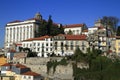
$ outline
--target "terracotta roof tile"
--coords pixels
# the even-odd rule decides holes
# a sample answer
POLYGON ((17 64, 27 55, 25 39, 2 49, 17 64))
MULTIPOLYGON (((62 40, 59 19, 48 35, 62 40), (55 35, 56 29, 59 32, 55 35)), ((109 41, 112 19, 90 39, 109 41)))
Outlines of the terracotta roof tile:
POLYGON ((40 74, 30 71, 27 72, 22 74, 22 75, 26 75, 35 76, 40 76, 40 74))
POLYGON ((83 24, 72 24, 68 25, 65 25, 64 28, 70 28, 79 27, 83 27, 85 25, 83 24))
POLYGON ((14 64, 14 66, 16 66, 18 68, 29 68, 21 64, 14 64))
POLYGON ((19 20, 15 20, 15 21, 8 22, 11 23, 23 22, 19 20))
POLYGON ((51 38, 53 36, 49 36, 48 35, 39 37, 35 38, 31 38, 23 41, 28 41, 39 40, 44 40, 46 38, 51 38))
POLYGON ((68 40, 86 40, 87 36, 85 35, 65 35, 67 41, 68 40))
POLYGON ((8 63, 6 63, 2 65, 0 66, 10 66, 12 64, 8 63))

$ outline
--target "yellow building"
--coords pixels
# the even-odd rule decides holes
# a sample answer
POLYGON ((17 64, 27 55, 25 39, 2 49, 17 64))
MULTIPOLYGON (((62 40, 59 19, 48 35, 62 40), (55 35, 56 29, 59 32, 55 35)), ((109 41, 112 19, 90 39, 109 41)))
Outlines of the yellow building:
POLYGON ((5 58, 2 54, 0 57, 0 66, 6 63, 7 62, 7 58, 5 58))
POLYGON ((115 45, 116 51, 116 55, 118 55, 119 57, 120 53, 120 36, 117 36, 116 39, 115 45))

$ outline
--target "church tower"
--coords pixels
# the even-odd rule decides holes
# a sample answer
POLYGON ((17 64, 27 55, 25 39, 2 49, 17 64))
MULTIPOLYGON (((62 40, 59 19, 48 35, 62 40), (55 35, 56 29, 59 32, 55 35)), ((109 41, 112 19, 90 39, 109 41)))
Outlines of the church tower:
POLYGON ((42 20, 42 16, 39 11, 38 13, 36 13, 34 18, 39 19, 37 20, 42 20))
POLYGON ((103 26, 102 21, 103 20, 99 19, 95 22, 95 26, 98 27, 103 26))

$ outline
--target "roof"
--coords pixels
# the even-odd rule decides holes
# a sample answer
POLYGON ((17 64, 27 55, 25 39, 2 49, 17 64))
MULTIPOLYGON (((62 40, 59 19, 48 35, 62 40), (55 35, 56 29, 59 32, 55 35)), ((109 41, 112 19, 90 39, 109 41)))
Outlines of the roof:
POLYGON ((14 54, 14 58, 23 58, 27 57, 27 53, 21 52, 20 53, 16 53, 14 54))
POLYGON ((12 64, 8 63, 6 63, 2 65, 0 66, 10 66, 12 64))
POLYGON ((31 38, 23 41, 28 41, 39 40, 44 40, 46 38, 51 38, 52 36, 45 35, 45 36, 38 37, 36 38, 31 38))
POLYGON ((18 68, 29 68, 21 64, 12 64, 18 68))
POLYGON ((16 46, 21 46, 23 44, 20 44, 16 43, 16 46))
POLYGON ((27 72, 22 74, 22 75, 26 75, 35 76, 40 76, 40 74, 30 71, 27 72))
POLYGON ((12 23, 23 22, 19 20, 15 20, 7 23, 12 23))
POLYGON ((86 40, 87 36, 85 35, 65 35, 67 41, 68 40, 86 40))
POLYGON ((72 28, 79 27, 83 27, 85 25, 83 24, 72 24, 68 25, 65 25, 64 28, 72 28))
POLYGON ((86 40, 87 39, 87 35, 84 34, 80 35, 70 35, 66 34, 68 35, 63 34, 60 34, 56 36, 64 36, 66 40, 86 40))

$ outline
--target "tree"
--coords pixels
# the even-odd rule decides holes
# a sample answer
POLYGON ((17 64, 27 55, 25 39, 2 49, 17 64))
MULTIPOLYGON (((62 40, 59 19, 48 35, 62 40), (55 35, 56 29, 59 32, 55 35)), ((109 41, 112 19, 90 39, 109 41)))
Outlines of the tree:
POLYGON ((19 51, 22 52, 23 48, 24 47, 19 47, 19 51))
POLYGON ((35 52, 30 52, 32 51, 28 52, 27 57, 37 57, 37 53, 35 52))
POLYGON ((103 24, 109 26, 109 28, 111 28, 115 33, 116 31, 117 25, 119 21, 120 20, 116 17, 111 16, 107 17, 108 16, 103 16, 102 21, 103 24))
POLYGON ((117 34, 115 35, 120 36, 120 26, 118 26, 117 30, 117 34))
POLYGON ((77 47, 72 57, 72 59, 76 61, 76 63, 81 61, 82 62, 83 61, 84 63, 85 59, 85 54, 78 48, 80 47, 77 47))
POLYGON ((46 28, 47 26, 47 35, 50 35, 51 33, 51 29, 53 22, 51 18, 53 16, 49 15, 49 17, 48 22, 46 28))
POLYGON ((69 32, 66 34, 72 35, 73 33, 70 29, 69 32))
POLYGON ((48 21, 42 20, 39 26, 38 31, 38 36, 44 36, 45 35, 54 36, 58 34, 64 34, 64 29, 62 25, 57 26, 59 25, 54 23, 53 22, 53 21, 51 17, 51 16, 50 14, 48 21))

